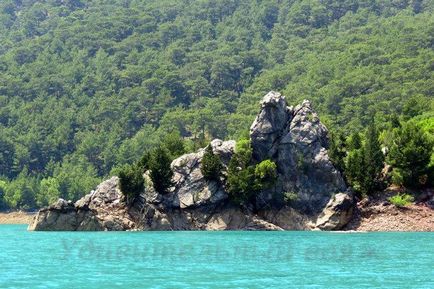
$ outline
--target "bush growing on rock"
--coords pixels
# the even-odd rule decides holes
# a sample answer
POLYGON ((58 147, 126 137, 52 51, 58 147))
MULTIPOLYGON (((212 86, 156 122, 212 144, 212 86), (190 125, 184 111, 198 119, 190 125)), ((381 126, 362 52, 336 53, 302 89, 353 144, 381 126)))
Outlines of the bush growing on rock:
POLYGON ((206 147, 204 157, 203 155, 201 166, 201 171, 206 180, 219 180, 222 168, 222 163, 218 155, 214 154, 211 144, 206 147))
POLYGON ((164 146, 160 146, 152 152, 149 164, 150 176, 156 191, 163 194, 167 192, 169 188, 173 185, 172 179, 173 175, 173 171, 172 171, 170 166, 172 161, 169 152, 164 146))
POLYGON ((273 161, 269 160, 265 160, 255 166, 255 176, 258 187, 263 188, 264 188, 272 186, 275 182, 277 178, 277 166, 273 161))
POLYGON ((119 178, 119 187, 121 191, 126 197, 127 203, 131 203, 140 193, 144 191, 144 185, 143 170, 137 163, 132 165, 125 165, 120 169, 118 174, 119 178))
POLYGON ((229 195, 233 201, 240 204, 249 201, 258 192, 273 185, 277 178, 277 166, 272 160, 265 160, 255 166, 249 164, 251 163, 252 151, 250 140, 240 140, 237 144, 235 153, 229 163, 228 170, 228 189, 229 195))
POLYGON ((245 168, 238 166, 239 162, 237 157, 233 157, 229 163, 228 172, 228 180, 227 178, 228 186, 228 192, 231 200, 238 204, 244 203, 250 199, 256 192, 255 179, 255 173, 254 166, 249 166, 245 168))
POLYGON ((284 202, 288 204, 292 204, 290 203, 297 201, 299 197, 298 198, 298 193, 297 193, 293 191, 288 191, 283 194, 284 202))
POLYGON ((243 140, 238 141, 236 145, 235 152, 230 161, 228 167, 228 179, 227 177, 228 192, 231 200, 238 204, 244 203, 250 199, 255 193, 257 189, 256 185, 255 172, 255 167, 250 164, 252 154, 252 150, 251 145, 249 140, 241 139, 243 140))
POLYGON ((235 152, 237 156, 237 160, 241 166, 246 167, 248 166, 251 160, 252 156, 252 152, 251 141, 248 139, 240 139, 236 144, 235 152))

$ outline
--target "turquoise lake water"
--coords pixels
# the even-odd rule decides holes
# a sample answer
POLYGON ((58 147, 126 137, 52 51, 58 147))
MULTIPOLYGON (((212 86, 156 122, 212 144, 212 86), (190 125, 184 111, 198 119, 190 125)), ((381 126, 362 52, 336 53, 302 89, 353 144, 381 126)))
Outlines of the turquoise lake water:
POLYGON ((0 225, 0 288, 430 288, 434 288, 434 233, 339 233, 317 232, 97 232, 93 233, 71 232, 27 232, 24 225, 0 225))

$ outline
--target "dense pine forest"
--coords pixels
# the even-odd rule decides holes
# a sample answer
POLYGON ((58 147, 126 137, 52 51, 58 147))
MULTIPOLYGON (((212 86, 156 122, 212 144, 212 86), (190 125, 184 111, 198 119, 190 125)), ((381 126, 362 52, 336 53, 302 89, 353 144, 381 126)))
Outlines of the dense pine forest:
POLYGON ((384 160, 395 168, 391 182, 417 187, 429 185, 434 160, 432 146, 434 136, 434 0, 255 0, 251 1, 231 0, 1 0, 0 5, 0 208, 30 209, 45 205, 59 197, 75 200, 87 193, 104 178, 115 173, 126 164, 135 162, 162 143, 172 147, 173 156, 205 146, 212 138, 237 139, 245 137, 258 108, 258 101, 270 90, 281 91, 292 105, 308 98, 332 134, 331 153, 336 164, 346 172, 346 178, 361 194, 376 189, 369 180, 377 179, 384 160), (388 152, 385 159, 375 152, 384 147, 388 152))

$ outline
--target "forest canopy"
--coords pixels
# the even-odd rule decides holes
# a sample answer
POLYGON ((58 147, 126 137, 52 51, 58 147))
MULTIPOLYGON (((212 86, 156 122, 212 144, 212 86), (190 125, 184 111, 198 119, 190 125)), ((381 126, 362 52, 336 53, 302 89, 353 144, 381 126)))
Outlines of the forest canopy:
POLYGON ((147 0, 92 0, 1 0, 0 5, 0 207, 31 208, 44 205, 58 197, 76 200, 91 190, 99 181, 126 164, 139 161, 145 152, 153 149, 172 135, 180 136, 187 141, 187 151, 206 145, 211 138, 238 139, 244 135, 258 110, 258 101, 270 90, 280 90, 292 104, 308 98, 330 130, 347 136, 365 129, 374 118, 379 131, 389 131, 391 122, 415 122, 433 140, 434 132, 434 0, 343 0, 289 0, 251 1, 229 0, 147 0))

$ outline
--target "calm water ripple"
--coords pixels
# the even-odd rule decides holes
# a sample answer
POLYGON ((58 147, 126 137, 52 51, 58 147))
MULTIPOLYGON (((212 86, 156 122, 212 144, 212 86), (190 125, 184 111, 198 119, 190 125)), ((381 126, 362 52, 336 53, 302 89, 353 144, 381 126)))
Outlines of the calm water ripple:
POLYGON ((316 232, 94 232, 27 232, 25 225, 0 225, 0 288, 220 288, 410 288, 434 288, 434 233, 338 233, 316 232))

